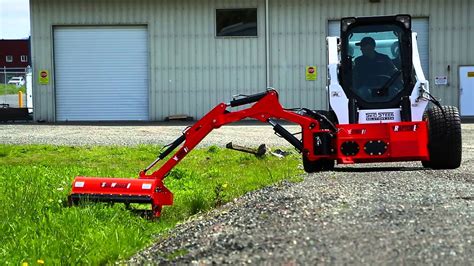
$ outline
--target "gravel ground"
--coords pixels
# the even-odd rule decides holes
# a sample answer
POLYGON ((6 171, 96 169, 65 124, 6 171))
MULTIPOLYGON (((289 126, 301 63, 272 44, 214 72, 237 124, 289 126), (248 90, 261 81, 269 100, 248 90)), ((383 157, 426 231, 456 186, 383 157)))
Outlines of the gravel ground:
MULTIPOLYGON (((175 140, 188 125, 185 123, 160 123, 157 125, 152 124, 132 125, 115 124, 97 125, 58 125, 36 124, 0 124, 0 143, 7 144, 41 144, 74 145, 78 146, 89 145, 124 145, 131 146, 141 144, 152 144, 165 145, 175 140)), ((223 127, 212 131, 200 144, 200 146, 208 146, 213 145, 224 146, 229 142, 233 141, 237 144, 243 144, 253 146, 264 143, 270 146, 291 146, 286 141, 276 136, 271 126, 253 123, 249 122, 244 125, 235 125, 223 127)), ((299 126, 292 126, 284 126, 292 132, 297 132, 300 130, 299 126)))
MULTIPOLYGON (((474 125, 463 125, 463 162, 460 168, 453 170, 424 170, 418 162, 337 166, 335 171, 305 175, 303 183, 284 183, 250 193, 209 213, 195 216, 167 234, 158 238, 155 244, 135 255, 126 263, 165 264, 270 264, 411 264, 474 265, 474 171, 474 125)), ((0 143, 47 143, 73 145, 133 145, 141 143, 163 144, 173 140, 181 130, 183 126, 89 126, 1 125, 0 130, 0 143)), ((212 134, 201 144, 206 145, 216 144, 221 146, 229 141, 250 145, 257 145, 263 141, 270 146, 285 144, 274 136, 270 127, 248 126, 235 126, 220 129, 212 134)))
POLYGON ((401 165, 390 164, 381 169, 382 165, 339 167, 337 171, 308 175, 303 182, 295 184, 285 183, 248 194, 221 208, 180 225, 166 236, 160 238, 158 242, 130 259, 129 263, 141 263, 166 264, 171 262, 181 264, 283 264, 287 265, 324 263, 333 264, 461 264, 466 265, 473 264, 474 218, 473 202, 474 196, 473 175, 465 165, 462 169, 451 171, 440 171, 424 170, 417 162, 401 165))

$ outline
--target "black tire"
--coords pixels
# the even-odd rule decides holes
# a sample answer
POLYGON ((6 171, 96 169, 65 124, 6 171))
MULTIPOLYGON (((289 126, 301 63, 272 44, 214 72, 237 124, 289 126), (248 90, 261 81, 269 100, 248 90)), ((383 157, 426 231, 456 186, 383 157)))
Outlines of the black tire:
POLYGON ((454 169, 460 167, 462 156, 462 147, 461 124, 459 113, 457 108, 452 106, 442 106, 442 110, 436 105, 425 112, 424 116, 424 120, 427 121, 429 134, 428 145, 428 149, 430 157, 430 161, 422 161, 422 166, 434 169, 454 169))
POLYGON ((422 166, 426 168, 431 168, 431 166, 430 161, 420 161, 422 162, 422 166))
POLYGON ((329 171, 334 170, 335 165, 335 161, 334 160, 322 159, 315 161, 309 161, 305 155, 303 155, 303 165, 304 171, 308 173, 312 173, 322 171, 329 171))

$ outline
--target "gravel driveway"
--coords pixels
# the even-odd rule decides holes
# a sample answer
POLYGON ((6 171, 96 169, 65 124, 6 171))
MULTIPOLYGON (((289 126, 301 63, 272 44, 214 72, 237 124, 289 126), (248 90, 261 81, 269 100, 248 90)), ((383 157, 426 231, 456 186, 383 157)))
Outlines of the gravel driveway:
MULTIPOLYGON (((95 125, 58 125, 36 124, 0 124, 0 143, 21 144, 44 144, 67 145, 125 145, 152 144, 165 145, 175 140, 188 125, 185 123, 160 123, 157 125, 148 124, 140 125, 125 125, 121 124, 95 125)), ((207 146, 214 145, 223 146, 232 141, 238 144, 243 144, 251 146, 259 145, 264 143, 270 146, 292 146, 284 140, 276 136, 271 126, 253 123, 250 122, 245 125, 235 125, 223 127, 213 131, 200 143, 200 146, 207 146)), ((284 126, 292 132, 298 132, 301 128, 298 126, 284 126)))
MULTIPOLYGON (((296 184, 284 183, 248 194, 212 212, 195 217, 182 224, 165 236, 160 236, 156 243, 132 257, 127 263, 178 264, 188 263, 199 264, 317 264, 443 264, 474 265, 474 155, 474 125, 463 125, 463 163, 459 169, 437 171, 424 169, 419 162, 336 166, 335 171, 305 175, 304 181, 296 184)), ((38 125, 0 125, 0 143, 47 143, 73 145, 133 145, 141 143, 163 144, 172 141, 184 126, 60 126, 38 125)), ((251 126, 233 126, 222 128, 210 135, 201 145, 222 145, 230 141, 250 145, 256 145, 264 142, 270 146, 284 146, 284 142, 273 135, 271 127, 251 126)))

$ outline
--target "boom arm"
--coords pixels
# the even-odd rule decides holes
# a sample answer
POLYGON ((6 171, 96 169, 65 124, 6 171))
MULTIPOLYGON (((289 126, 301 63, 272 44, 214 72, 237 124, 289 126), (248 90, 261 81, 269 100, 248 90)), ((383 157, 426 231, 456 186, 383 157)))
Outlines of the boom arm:
POLYGON ((155 179, 158 183, 162 181, 175 165, 179 163, 192 149, 214 129, 220 128, 221 126, 248 118, 252 118, 265 123, 270 123, 277 132, 294 146, 301 152, 308 152, 312 143, 311 134, 303 134, 303 138, 308 137, 302 142, 297 139, 272 119, 283 119, 298 124, 304 129, 309 130, 319 128, 318 121, 310 117, 305 116, 283 109, 278 100, 278 93, 274 90, 269 90, 266 92, 257 94, 244 98, 232 101, 228 104, 224 103, 219 104, 195 124, 184 132, 183 136, 180 137, 151 164, 144 170, 140 174, 140 178, 144 178, 155 179), (184 144, 163 166, 148 176, 146 172, 154 166, 159 161, 168 155, 178 146, 184 142, 184 144), (231 112, 226 109, 230 106, 233 107, 258 101, 254 105, 249 108, 235 112, 231 112), (304 142, 309 147, 303 147, 304 142))

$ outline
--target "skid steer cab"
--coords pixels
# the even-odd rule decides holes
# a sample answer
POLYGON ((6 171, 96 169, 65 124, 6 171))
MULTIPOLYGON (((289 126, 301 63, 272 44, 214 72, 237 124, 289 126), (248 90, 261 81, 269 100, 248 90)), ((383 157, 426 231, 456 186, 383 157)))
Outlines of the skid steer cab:
POLYGON ((308 172, 332 170, 337 164, 407 161, 421 161, 424 167, 439 169, 450 169, 459 167, 461 160, 461 128, 459 114, 455 107, 441 105, 429 92, 429 84, 422 71, 416 41, 416 33, 411 32, 411 19, 409 15, 379 17, 345 18, 341 20, 341 37, 327 37, 328 59, 328 96, 331 110, 311 110, 307 108, 286 109, 279 103, 277 90, 270 88, 258 94, 236 96, 230 102, 219 104, 169 145, 151 164, 141 171, 137 179, 115 178, 76 177, 68 200, 72 205, 82 200, 129 203, 149 203, 155 217, 159 216, 163 206, 173 204, 173 195, 162 183, 173 167, 177 164, 214 129, 243 119, 252 118, 271 125, 277 134, 294 146, 302 155, 304 170, 308 172), (280 124, 282 120, 301 125, 301 137, 297 138, 280 124), (159 161, 169 158, 154 172, 148 173, 159 161), (429 102, 433 102, 433 107, 425 111, 429 102), (239 106, 248 107, 238 110, 232 109, 239 106))

